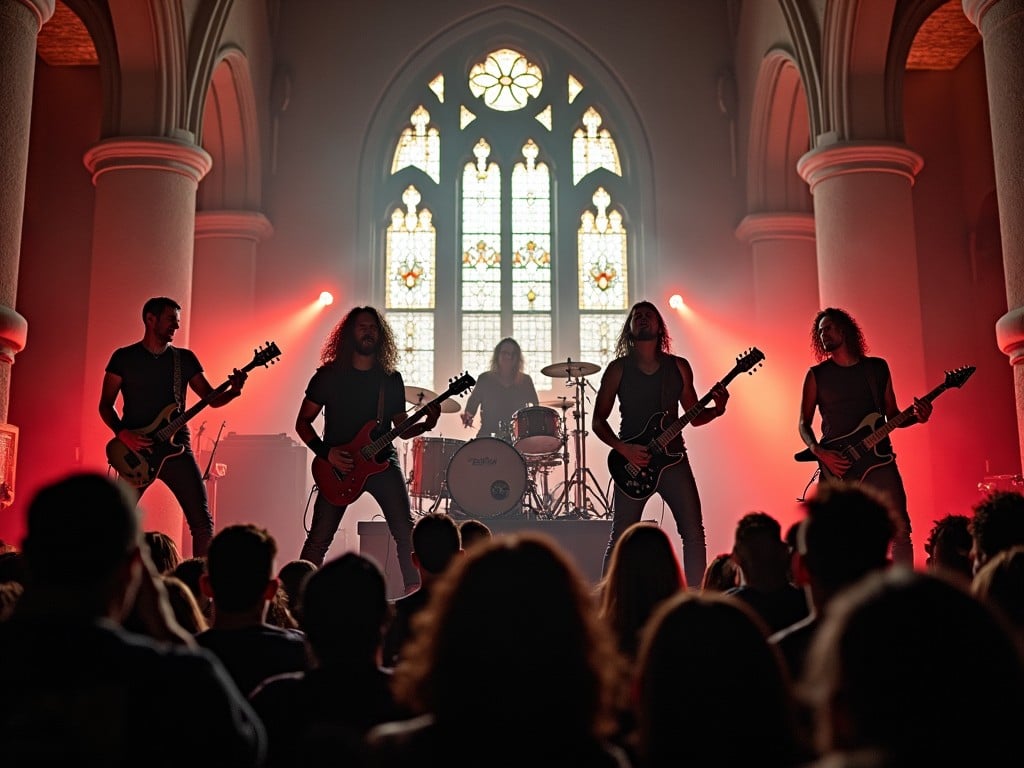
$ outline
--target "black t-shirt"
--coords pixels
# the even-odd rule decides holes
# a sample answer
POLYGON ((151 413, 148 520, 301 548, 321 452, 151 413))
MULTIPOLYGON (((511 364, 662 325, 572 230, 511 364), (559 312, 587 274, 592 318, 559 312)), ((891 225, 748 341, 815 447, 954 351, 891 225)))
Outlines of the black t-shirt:
MULTIPOLYGON (((175 403, 174 382, 174 355, 171 346, 159 355, 154 355, 140 342, 115 350, 106 367, 106 371, 121 378, 121 393, 123 404, 122 423, 125 428, 137 429, 149 426, 166 407, 175 403)), ((180 382, 182 400, 186 397, 189 379, 204 370, 194 353, 187 349, 177 348, 180 360, 181 375, 180 382)), ((187 425, 178 432, 178 436, 187 438, 188 430, 187 425)))
MULTIPOLYGON (((324 440, 328 446, 349 444, 367 423, 377 419, 380 390, 384 388, 382 424, 372 432, 374 439, 391 429, 392 415, 405 411, 405 395, 404 384, 401 374, 397 371, 389 375, 382 369, 378 367, 365 371, 333 363, 319 368, 309 382, 305 394, 308 399, 324 407, 324 440)), ((397 452, 393 445, 378 458, 387 458, 397 463, 398 459, 397 452)))
POLYGON ((856 429, 865 416, 872 413, 883 415, 885 410, 884 395, 891 375, 885 359, 876 357, 865 357, 852 366, 841 366, 829 359, 811 368, 816 381, 817 404, 821 417, 822 440, 832 439, 848 434, 856 429))

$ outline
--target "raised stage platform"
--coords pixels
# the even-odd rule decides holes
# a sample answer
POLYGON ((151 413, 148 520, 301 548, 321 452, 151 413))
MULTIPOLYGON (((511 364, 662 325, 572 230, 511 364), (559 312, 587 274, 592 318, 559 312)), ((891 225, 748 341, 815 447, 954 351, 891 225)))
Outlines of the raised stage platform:
MULTIPOLYGON (((600 579, 602 562, 610 531, 610 520, 602 519, 589 520, 569 519, 528 519, 520 517, 487 519, 482 521, 496 534, 535 531, 550 536, 569 554, 586 578, 594 585, 600 579)), ((386 573, 389 598, 402 595, 403 585, 397 562, 394 542, 384 521, 374 521, 358 522, 359 551, 376 559, 386 573)))

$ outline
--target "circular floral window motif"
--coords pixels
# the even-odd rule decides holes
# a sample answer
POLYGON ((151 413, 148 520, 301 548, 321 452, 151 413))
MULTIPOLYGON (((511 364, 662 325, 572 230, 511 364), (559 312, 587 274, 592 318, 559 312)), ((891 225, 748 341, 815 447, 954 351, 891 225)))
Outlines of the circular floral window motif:
POLYGON ((495 110, 508 112, 521 109, 527 105, 528 97, 538 97, 544 83, 540 68, 526 59, 522 54, 514 50, 505 48, 489 53, 484 61, 474 64, 469 73, 468 85, 475 97, 483 96, 485 104, 495 110))

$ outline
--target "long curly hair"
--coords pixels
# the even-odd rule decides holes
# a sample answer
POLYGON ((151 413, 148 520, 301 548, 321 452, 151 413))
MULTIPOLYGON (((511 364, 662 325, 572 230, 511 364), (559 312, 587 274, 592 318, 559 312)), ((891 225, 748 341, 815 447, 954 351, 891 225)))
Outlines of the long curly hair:
POLYGON ((394 335, 388 323, 378 310, 369 306, 357 306, 350 310, 346 315, 332 330, 325 341, 321 351, 320 361, 322 365, 328 365, 336 362, 345 367, 351 366, 352 356, 356 348, 355 335, 357 316, 363 313, 372 315, 379 329, 379 340, 376 358, 378 365, 390 374, 396 370, 398 353, 394 335))
POLYGON ((493 350, 490 362, 490 372, 497 373, 499 369, 499 362, 501 351, 503 346, 510 346, 513 350, 515 358, 514 378, 517 382, 521 380, 524 372, 524 360, 521 348, 518 342, 514 339, 510 337, 506 337, 499 342, 493 350))
POLYGON ((657 316, 659 325, 659 331, 657 339, 659 351, 668 355, 671 351, 671 339, 667 330, 662 314, 652 302, 644 300, 636 303, 632 306, 626 318, 616 343, 616 356, 621 357, 628 355, 632 350, 635 344, 635 340, 630 330, 631 322, 636 312, 642 308, 647 308, 653 311, 657 316))
POLYGON ((832 321, 843 333, 847 347, 852 354, 859 358, 864 357, 869 350, 862 330, 854 318, 843 309, 829 307, 822 310, 815 316, 810 333, 810 344, 816 360, 820 362, 829 358, 830 353, 825 350, 818 332, 818 326, 823 317, 829 317, 832 321))

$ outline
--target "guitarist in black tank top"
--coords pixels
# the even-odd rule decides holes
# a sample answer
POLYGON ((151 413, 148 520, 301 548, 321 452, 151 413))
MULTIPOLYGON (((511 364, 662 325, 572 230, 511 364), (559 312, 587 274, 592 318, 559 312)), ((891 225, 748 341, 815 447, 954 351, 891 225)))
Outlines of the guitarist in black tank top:
MULTIPOLYGON (((819 363, 809 369, 804 382, 798 430, 803 442, 818 461, 825 481, 843 476, 851 467, 851 460, 839 450, 831 450, 821 445, 855 432, 866 417, 873 413, 890 420, 900 413, 887 363, 883 358, 867 356, 864 335, 854 318, 842 309, 827 308, 817 313, 811 332, 811 346, 819 363), (819 443, 812 426, 816 409, 820 412, 822 436, 819 443)), ((893 559, 900 564, 913 566, 913 549, 911 541, 911 528, 904 485, 887 437, 876 449, 881 456, 892 455, 892 460, 875 465, 861 477, 846 479, 859 481, 880 491, 887 496, 899 527, 893 546, 893 559)), ((914 398, 913 417, 900 426, 926 422, 932 413, 932 404, 927 400, 914 398)))
MULTIPOLYGON (((687 411, 698 403, 691 367, 687 359, 671 354, 670 340, 661 315, 653 304, 643 300, 631 308, 618 339, 615 359, 606 367, 595 402, 592 424, 594 434, 636 467, 646 467, 652 459, 645 444, 629 440, 643 433, 651 417, 666 410, 669 421, 677 416, 680 404, 687 411), (619 403, 620 427, 618 436, 607 422, 617 397, 619 403)), ((672 452, 682 452, 682 459, 661 471, 656 489, 671 510, 683 547, 683 564, 687 584, 696 588, 701 583, 706 565, 706 547, 700 500, 695 480, 680 438, 672 452)), ((634 498, 615 485, 612 526, 604 560, 605 569, 616 541, 629 526, 639 521, 648 498, 634 498)), ((716 407, 707 408, 690 422, 694 426, 705 424, 724 413, 729 393, 719 382, 711 391, 716 407)))

